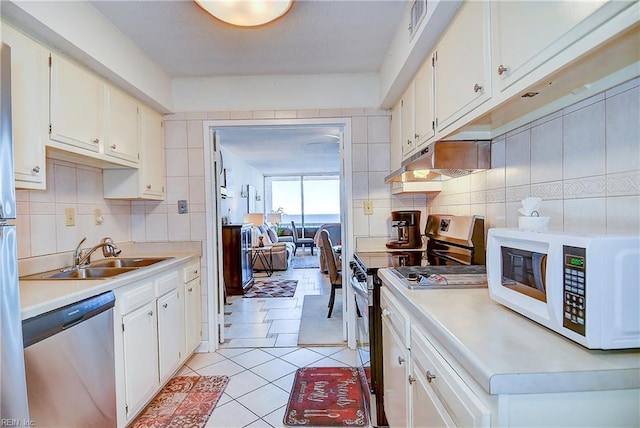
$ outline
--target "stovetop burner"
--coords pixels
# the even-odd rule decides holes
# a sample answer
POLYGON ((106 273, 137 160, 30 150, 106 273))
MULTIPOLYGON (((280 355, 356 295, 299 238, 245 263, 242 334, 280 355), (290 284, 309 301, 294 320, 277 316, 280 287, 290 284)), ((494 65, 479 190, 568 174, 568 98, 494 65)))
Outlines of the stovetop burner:
POLYGON ((487 288, 486 271, 485 265, 461 265, 459 266, 407 266, 391 268, 389 270, 399 277, 407 288, 414 289, 455 288, 487 288))

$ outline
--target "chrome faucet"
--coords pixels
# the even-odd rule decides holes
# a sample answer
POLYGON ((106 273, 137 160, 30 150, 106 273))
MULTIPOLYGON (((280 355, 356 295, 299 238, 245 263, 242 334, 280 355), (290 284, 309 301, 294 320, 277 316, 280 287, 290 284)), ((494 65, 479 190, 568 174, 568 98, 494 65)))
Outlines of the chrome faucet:
POLYGON ((90 257, 97 249, 102 248, 104 258, 105 257, 117 257, 122 251, 116 247, 112 239, 108 237, 103 238, 100 243, 88 250, 84 255, 80 247, 87 239, 85 236, 80 242, 76 248, 74 252, 74 268, 79 268, 85 265, 90 263, 90 257))

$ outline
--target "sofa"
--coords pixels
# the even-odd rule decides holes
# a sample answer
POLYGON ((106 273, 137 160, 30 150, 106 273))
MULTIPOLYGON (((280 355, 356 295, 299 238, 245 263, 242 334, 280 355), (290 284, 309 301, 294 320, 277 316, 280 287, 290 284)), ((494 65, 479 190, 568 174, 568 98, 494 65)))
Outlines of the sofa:
MULTIPOLYGON (((287 270, 290 264, 295 248, 292 237, 283 236, 278 237, 273 226, 266 225, 257 227, 258 236, 263 238, 264 245, 272 247, 271 255, 272 259, 272 270, 287 270)), ((262 261, 258 257, 253 266, 253 270, 266 270, 266 266, 264 266, 262 261)), ((253 243, 257 246, 257 241, 253 243)))

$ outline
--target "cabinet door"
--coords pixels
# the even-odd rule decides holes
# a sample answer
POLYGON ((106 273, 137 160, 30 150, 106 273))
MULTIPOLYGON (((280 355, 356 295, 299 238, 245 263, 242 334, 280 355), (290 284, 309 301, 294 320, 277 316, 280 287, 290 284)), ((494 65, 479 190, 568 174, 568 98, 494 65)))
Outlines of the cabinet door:
POLYGON ((145 399, 149 398, 159 388, 158 369, 157 338, 157 325, 155 305, 150 302, 136 310, 122 317, 123 331, 123 342, 126 404, 129 415, 137 411, 145 399))
POLYGON ((412 81, 403 94, 401 102, 401 129, 402 155, 403 159, 412 154, 415 148, 414 127, 415 114, 414 107, 414 86, 412 81))
POLYGON ((107 127, 108 131, 105 147, 105 154, 137 164, 139 159, 139 140, 140 136, 139 129, 139 107, 137 101, 133 98, 111 86, 107 84, 106 88, 107 110, 107 127))
POLYGON ((434 97, 434 90, 432 56, 430 55, 427 60, 418 71, 414 79, 414 95, 415 117, 415 144, 417 148, 434 136, 435 132, 434 97))
POLYGON ((51 128, 50 139, 68 145, 67 149, 75 153, 83 153, 84 151, 99 152, 104 138, 104 84, 95 75, 63 58, 52 54, 51 60, 50 89, 50 108, 51 128))
POLYGON ((384 410, 390 427, 410 427, 409 410, 410 405, 408 391, 409 359, 408 351, 403 342, 396 334, 387 319, 383 317, 382 322, 383 354, 384 410))
POLYGON ((163 200, 165 196, 165 157, 164 134, 162 115, 146 107, 143 107, 141 116, 142 124, 141 142, 142 146, 141 162, 142 190, 145 199, 163 200))
POLYGON ((492 72, 496 80, 496 86, 502 92, 569 46, 580 39, 633 2, 594 0, 573 2, 561 1, 547 1, 542 5, 535 1, 508 1, 492 2, 491 20, 492 24, 492 47, 493 51, 492 72))
POLYGON ((457 426, 451 418, 442 404, 425 381, 425 377, 421 375, 420 371, 413 369, 411 378, 415 379, 412 385, 412 417, 413 425, 417 427, 424 427, 437 428, 441 427, 452 428, 457 426))
POLYGON ((174 290, 157 299, 158 327, 158 341, 159 371, 161 383, 168 378, 179 365, 181 360, 184 340, 184 329, 182 303, 178 290, 174 290))
POLYGON ((187 355, 194 351, 201 342, 201 290, 200 277, 189 282, 185 283, 184 290, 185 324, 185 355, 187 355))
POLYGON ((491 95, 490 78, 489 15, 490 2, 465 2, 460 8, 445 33, 437 47, 435 63, 436 129, 441 131, 489 99, 491 95))
POLYGON ((390 139, 391 143, 390 148, 390 170, 393 171, 400 168, 402 159, 402 146, 401 123, 401 99, 393 107, 391 112, 390 133, 390 139))
POLYGON ((48 136, 48 60, 49 52, 36 42, 4 23, 2 23, 2 40, 11 47, 12 101, 12 125, 14 148, 15 184, 17 188, 45 190, 46 186, 46 177, 45 146, 48 136))

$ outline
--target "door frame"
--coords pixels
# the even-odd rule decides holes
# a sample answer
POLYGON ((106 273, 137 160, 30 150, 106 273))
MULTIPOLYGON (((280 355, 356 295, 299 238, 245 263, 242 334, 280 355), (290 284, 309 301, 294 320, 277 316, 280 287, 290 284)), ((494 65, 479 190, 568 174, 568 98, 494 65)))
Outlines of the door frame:
MULTIPOLYGON (((215 351, 224 339, 224 310, 222 286, 223 282, 221 236, 221 197, 216 175, 220 164, 220 155, 214 140, 217 131, 224 128, 284 126, 293 127, 318 126, 327 125, 341 128, 340 153, 341 225, 342 254, 350 257, 354 249, 352 189, 352 134, 351 117, 335 117, 333 118, 301 119, 219 120, 203 120, 203 126, 205 163, 206 257, 207 271, 206 269, 208 323, 209 351, 215 351)), ((349 275, 343 275, 342 299, 343 305, 343 337, 350 349, 356 349, 355 330, 356 314, 354 293, 350 286, 349 275)), ((343 270, 347 269, 347 260, 343 260, 343 270)))

